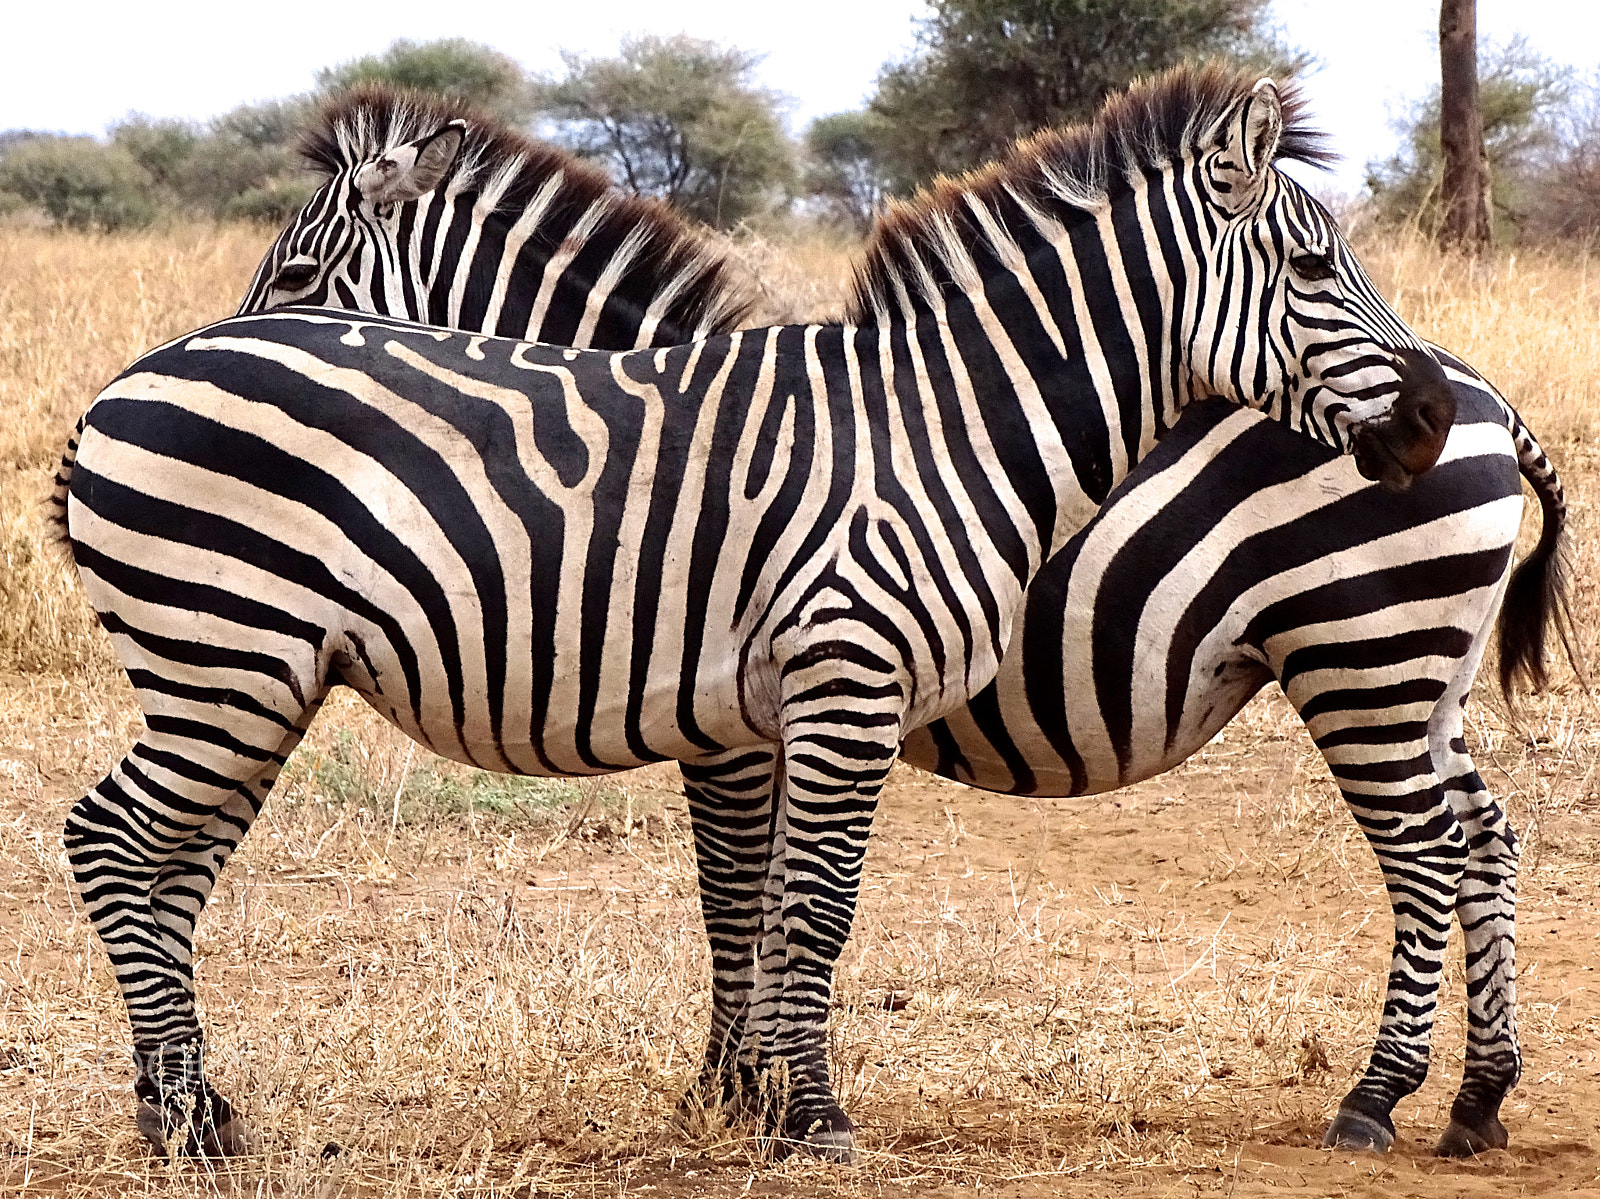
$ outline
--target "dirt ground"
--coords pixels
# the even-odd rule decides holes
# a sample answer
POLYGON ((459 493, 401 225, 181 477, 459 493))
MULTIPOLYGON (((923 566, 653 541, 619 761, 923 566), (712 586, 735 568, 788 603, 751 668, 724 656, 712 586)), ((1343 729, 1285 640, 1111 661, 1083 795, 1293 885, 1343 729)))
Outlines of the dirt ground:
MULTIPOLYGON (((1395 1115, 1400 1139, 1386 1157, 1318 1149, 1326 1119, 1364 1064, 1375 1031, 1391 927, 1378 871, 1291 712, 1267 695, 1183 770, 1104 800, 1022 801, 984 794, 900 768, 884 797, 857 930, 840 972, 833 1026, 836 1084, 868 1151, 858 1169, 772 1158, 749 1128, 672 1115, 701 1047, 708 991, 681 797, 667 766, 622 776, 620 786, 572 793, 541 819, 518 823, 485 811, 426 816, 389 806, 423 755, 352 703, 333 703, 214 896, 202 928, 200 978, 214 1078, 251 1116, 261 1152, 224 1170, 152 1157, 132 1130, 126 1024, 108 971, 67 885, 58 832, 66 806, 128 743, 134 717, 121 690, 9 679, 0 727, 0 1186, 49 1194, 805 1194, 1381 1196, 1600 1194, 1597 874, 1600 821, 1585 802, 1522 811, 1527 837, 1519 907, 1519 1007, 1527 1069, 1504 1114, 1513 1146, 1465 1163, 1430 1156, 1460 1074, 1464 995, 1454 973, 1440 1015, 1432 1077, 1395 1115), (342 777, 329 766, 370 780, 373 802, 330 801, 342 777)), ((1498 746, 1483 771, 1516 805, 1563 765, 1544 748, 1498 746)))

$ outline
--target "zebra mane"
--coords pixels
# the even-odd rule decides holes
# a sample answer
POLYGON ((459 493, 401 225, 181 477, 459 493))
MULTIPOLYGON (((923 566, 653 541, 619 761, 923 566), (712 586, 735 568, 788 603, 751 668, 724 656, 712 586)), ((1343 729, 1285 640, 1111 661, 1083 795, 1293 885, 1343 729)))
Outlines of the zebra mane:
POLYGON ((327 101, 300 138, 299 151, 312 171, 331 177, 380 156, 388 150, 431 134, 453 119, 462 119, 466 126, 461 150, 439 189, 447 195, 476 192, 477 205, 515 218, 535 203, 543 206, 541 222, 565 231, 580 214, 589 213, 583 232, 584 251, 599 260, 629 263, 623 287, 644 305, 668 292, 673 296, 663 318, 703 334, 731 331, 743 323, 754 305, 724 253, 699 229, 659 200, 624 193, 602 170, 557 147, 528 136, 465 103, 380 84, 364 84, 327 101))
MULTIPOLYGON (((975 270, 973 253, 1007 262, 1020 253, 1006 227, 1005 207, 1047 213, 1062 206, 1091 209, 1103 204, 1114 181, 1143 169, 1162 166, 1195 149, 1233 105, 1250 94, 1260 76, 1215 60, 1177 66, 1107 99, 1092 121, 1038 132, 1015 142, 1001 159, 958 177, 939 177, 907 201, 892 201, 878 220, 857 266, 845 316, 848 323, 869 323, 939 289, 935 271, 966 286, 975 270)), ((1306 124, 1306 100, 1292 80, 1278 86, 1284 120, 1276 157, 1321 166, 1337 157, 1325 147, 1325 135, 1306 124)))

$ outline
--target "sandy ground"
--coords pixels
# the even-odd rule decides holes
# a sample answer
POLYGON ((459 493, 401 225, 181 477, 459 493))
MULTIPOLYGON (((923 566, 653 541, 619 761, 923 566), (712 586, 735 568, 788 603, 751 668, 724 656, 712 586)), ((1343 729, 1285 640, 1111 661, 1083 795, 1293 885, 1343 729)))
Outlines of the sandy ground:
MULTIPOLYGON (((1535 813, 1518 903, 1519 992, 1526 1070, 1504 1113, 1513 1146, 1463 1164, 1430 1156, 1460 1074, 1464 999, 1455 972, 1441 1010, 1432 1077, 1396 1114, 1398 1144, 1386 1157, 1318 1149, 1326 1119, 1363 1066, 1375 1029, 1391 929, 1374 861, 1282 701, 1264 698, 1185 769, 1104 800, 1019 802, 898 770, 884 798, 856 935, 840 972, 834 1026, 836 1083, 869 1152, 859 1170, 768 1158, 751 1130, 671 1121, 703 1036, 707 988, 680 797, 665 766, 631 776, 584 820, 514 828, 473 817, 421 826, 376 809, 335 812, 293 771, 215 895, 202 929, 200 978, 216 1077, 263 1133, 263 1153, 221 1173, 152 1158, 133 1132, 120 1001, 66 884, 58 831, 67 804, 112 758, 133 728, 123 697, 9 679, 0 743, 0 1186, 59 1194, 805 1194, 1381 1196, 1600 1194, 1598 812, 1581 804, 1535 813)), ((330 753, 342 727, 371 752, 362 765, 385 785, 414 764, 403 741, 350 705, 333 705, 304 752, 330 753)), ((1489 784, 1514 790, 1543 768, 1533 753, 1489 784)))

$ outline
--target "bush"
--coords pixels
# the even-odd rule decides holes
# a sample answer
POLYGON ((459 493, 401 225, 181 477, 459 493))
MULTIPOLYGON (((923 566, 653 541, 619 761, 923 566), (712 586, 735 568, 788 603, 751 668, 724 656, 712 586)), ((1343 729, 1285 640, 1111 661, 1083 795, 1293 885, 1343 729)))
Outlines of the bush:
POLYGON ((103 144, 86 137, 39 137, 11 147, 0 160, 0 189, 43 211, 57 223, 75 228, 110 230, 147 225, 155 218, 157 207, 152 197, 153 179, 125 147, 103 144))

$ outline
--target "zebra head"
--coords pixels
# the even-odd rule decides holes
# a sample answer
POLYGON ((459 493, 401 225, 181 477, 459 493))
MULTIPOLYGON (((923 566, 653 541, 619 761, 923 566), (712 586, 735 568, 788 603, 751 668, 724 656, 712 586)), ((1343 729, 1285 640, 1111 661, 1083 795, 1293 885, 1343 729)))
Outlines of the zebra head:
POLYGON ((412 205, 436 190, 460 154, 466 123, 458 117, 421 137, 342 165, 322 184, 277 239, 257 269, 239 309, 239 315, 288 304, 337 306, 386 313, 407 313, 397 250, 398 205, 412 205))
POLYGON ((623 349, 679 343, 737 327, 750 307, 725 258, 707 238, 660 202, 624 194, 599 169, 463 106, 381 86, 365 86, 330 102, 302 137, 302 153, 325 180, 275 242, 259 266, 238 311, 242 315, 288 304, 338 307, 473 331, 589 348, 623 349))
POLYGON ((1285 103, 1273 81, 1262 78, 1200 136, 1186 173, 1199 197, 1191 233, 1204 266, 1191 336, 1190 365, 1201 390, 1262 409, 1336 449, 1352 449, 1362 475, 1400 491, 1437 460, 1454 417, 1454 397, 1435 358, 1375 288, 1330 214, 1307 190, 1274 165, 1282 154, 1314 161, 1326 157, 1303 127, 1285 132, 1285 103))

